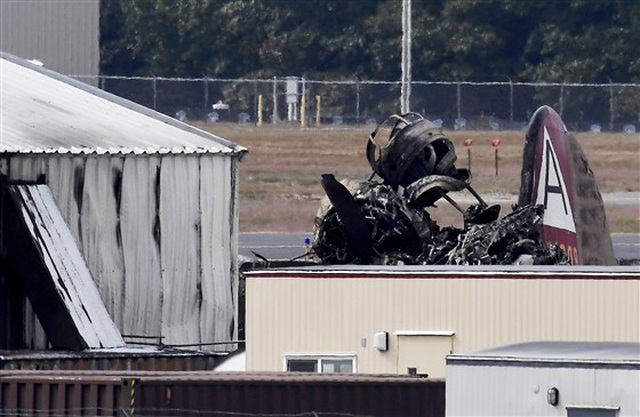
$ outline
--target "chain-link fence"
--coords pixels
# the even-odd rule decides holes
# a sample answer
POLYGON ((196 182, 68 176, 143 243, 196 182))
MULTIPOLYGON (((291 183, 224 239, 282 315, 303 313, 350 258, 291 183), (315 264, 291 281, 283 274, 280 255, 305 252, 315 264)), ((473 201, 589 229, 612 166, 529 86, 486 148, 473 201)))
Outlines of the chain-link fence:
MULTIPOLYGON (((180 119, 244 123, 299 123, 305 126, 327 126, 377 124, 400 109, 400 82, 366 81, 319 81, 293 77, 266 79, 228 79, 100 76, 98 84, 102 89, 180 119)), ((518 129, 526 125, 534 111, 541 105, 550 105, 560 113, 569 130, 578 131, 593 130, 634 132, 640 129, 640 84, 619 83, 601 84, 490 82, 431 82, 413 81, 411 85, 410 108, 449 129, 464 129, 497 130, 518 129)))

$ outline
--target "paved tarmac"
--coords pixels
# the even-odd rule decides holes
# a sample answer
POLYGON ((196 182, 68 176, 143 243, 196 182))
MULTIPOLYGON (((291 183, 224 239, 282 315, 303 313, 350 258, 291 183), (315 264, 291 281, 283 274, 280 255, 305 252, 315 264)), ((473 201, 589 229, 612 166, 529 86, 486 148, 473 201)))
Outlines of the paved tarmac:
MULTIPOLYGON (((603 193, 602 197, 604 204, 609 204, 629 206, 635 205, 640 206, 640 192, 613 192, 611 193, 603 193)), ((517 202, 518 196, 514 194, 508 194, 494 193, 492 194, 482 195, 482 197, 486 202, 494 204, 499 203, 509 203, 513 204, 517 202)), ((448 194, 459 203, 469 204, 478 202, 468 191, 461 191, 459 192, 452 192, 448 194)))
MULTIPOLYGON (((254 252, 270 260, 284 260, 302 256, 306 253, 306 245, 311 244, 312 233, 240 233, 239 242, 239 254, 251 258, 255 258, 254 252)), ((640 234, 612 234, 614 253, 618 261, 640 263, 640 234)), ((602 194, 603 200, 606 204, 640 206, 640 192, 615 192, 602 194)), ((509 194, 492 194, 482 197, 488 204, 507 203, 516 203, 518 196, 509 194)), ((475 198, 467 191, 449 194, 459 203, 476 203, 475 198)))
MULTIPOLYGON (((306 252, 306 246, 305 239, 309 239, 309 245, 313 237, 311 233, 240 233, 239 240, 239 251, 240 255, 248 257, 252 259, 255 258, 254 252, 270 260, 276 260, 291 259, 299 256, 303 256, 306 252)), ((616 258, 620 261, 640 260, 640 234, 612 234, 612 239, 616 258)))

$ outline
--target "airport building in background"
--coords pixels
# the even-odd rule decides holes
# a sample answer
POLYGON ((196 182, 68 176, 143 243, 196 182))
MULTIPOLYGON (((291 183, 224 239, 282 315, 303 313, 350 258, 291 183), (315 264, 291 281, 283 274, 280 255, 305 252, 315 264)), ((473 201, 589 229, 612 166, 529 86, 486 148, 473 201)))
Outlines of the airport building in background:
POLYGON ((640 338, 640 271, 634 267, 610 266, 521 266, 401 266, 331 266, 261 270, 246 272, 246 341, 247 371, 292 371, 409 374, 431 378, 446 378, 446 355, 468 352, 501 345, 537 341, 578 341, 637 342, 640 338))
POLYGON ((91 84, 97 84, 100 60, 99 34, 100 0, 84 0, 80 1, 0 1, 0 51, 6 52, 24 59, 40 61, 47 68, 62 74, 66 74, 83 76, 81 80, 91 84))

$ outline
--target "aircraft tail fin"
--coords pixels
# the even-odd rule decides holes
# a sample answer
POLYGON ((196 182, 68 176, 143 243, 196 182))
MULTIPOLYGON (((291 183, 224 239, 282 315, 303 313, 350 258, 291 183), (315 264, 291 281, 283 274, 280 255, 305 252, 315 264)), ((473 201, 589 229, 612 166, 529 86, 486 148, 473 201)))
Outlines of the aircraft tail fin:
POLYGON ((542 106, 534 113, 525 136, 521 177, 521 188, 517 204, 543 205, 545 209, 542 224, 541 236, 547 243, 556 243, 568 254, 573 265, 613 265, 617 263, 614 254, 602 199, 586 156, 577 140, 569 134, 560 116, 550 106, 542 106))

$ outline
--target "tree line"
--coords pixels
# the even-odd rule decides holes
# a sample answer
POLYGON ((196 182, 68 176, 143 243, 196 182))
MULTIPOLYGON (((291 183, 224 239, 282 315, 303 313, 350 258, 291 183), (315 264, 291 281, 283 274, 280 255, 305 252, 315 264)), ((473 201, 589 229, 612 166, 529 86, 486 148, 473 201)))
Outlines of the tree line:
MULTIPOLYGON (((149 75, 183 77, 242 78, 266 78, 295 75, 321 80, 357 79, 364 80, 399 80, 401 74, 402 0, 102 0, 101 5, 100 34, 101 40, 101 73, 105 75, 149 75)), ((640 83, 640 2, 632 0, 412 0, 412 79, 426 81, 474 81, 640 83)))

